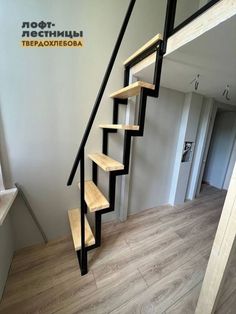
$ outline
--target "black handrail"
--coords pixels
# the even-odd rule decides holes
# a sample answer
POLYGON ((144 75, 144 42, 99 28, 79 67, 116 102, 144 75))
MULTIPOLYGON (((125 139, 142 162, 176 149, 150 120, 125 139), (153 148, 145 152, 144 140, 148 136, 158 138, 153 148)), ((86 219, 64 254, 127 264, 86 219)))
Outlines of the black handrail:
POLYGON ((78 167, 80 160, 81 160, 83 151, 85 146, 91 129, 99 107, 102 98, 108 81, 113 67, 120 47, 122 41, 129 21, 131 15, 135 4, 136 0, 131 0, 124 20, 118 37, 111 57, 106 71, 99 91, 92 111, 81 142, 80 147, 76 156, 70 175, 66 186, 70 186, 72 183, 78 167))
POLYGON ((169 21, 170 21, 172 25, 168 28, 168 34, 167 38, 171 36, 177 32, 195 19, 206 11, 218 2, 221 0, 209 0, 205 5, 200 8, 190 16, 187 18, 182 22, 179 25, 175 26, 176 7, 178 6, 178 0, 168 0, 170 6, 172 6, 171 11, 170 9, 169 21))

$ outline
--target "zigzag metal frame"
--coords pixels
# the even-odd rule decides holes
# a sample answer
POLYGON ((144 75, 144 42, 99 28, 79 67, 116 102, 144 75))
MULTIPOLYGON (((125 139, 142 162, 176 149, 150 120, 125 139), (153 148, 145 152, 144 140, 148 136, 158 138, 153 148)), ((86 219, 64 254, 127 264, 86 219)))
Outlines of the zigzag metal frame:
MULTIPOLYGON (((95 213, 95 244, 92 246, 84 248, 85 255, 83 263, 80 257, 79 260, 82 275, 87 272, 87 252, 101 245, 101 233, 102 215, 115 210, 115 201, 116 179, 117 176, 125 175, 129 173, 131 146, 132 137, 141 137, 144 133, 147 99, 148 96, 153 97, 158 97, 159 95, 160 84, 163 56, 163 41, 160 40, 145 52, 127 65, 125 71, 124 86, 128 85, 127 77, 130 75, 130 68, 153 52, 157 52, 153 82, 155 86, 155 90, 151 90, 146 88, 141 88, 141 91, 139 99, 139 108, 138 121, 139 129, 138 131, 130 130, 125 130, 124 135, 123 158, 124 170, 115 171, 109 172, 109 199, 110 207, 95 213)), ((119 105, 127 105, 128 103, 127 99, 124 100, 115 98, 113 104, 113 124, 117 124, 118 122, 119 105)), ((111 129, 103 129, 103 139, 102 150, 104 154, 108 154, 108 143, 109 133, 117 133, 117 130, 111 129)), ((92 180, 97 186, 98 178, 98 166, 92 161, 92 180)), ((79 252, 77 256, 81 256, 79 252)))
MULTIPOLYGON (((157 98, 159 94, 160 83, 162 68, 163 57, 166 51, 167 39, 174 33, 202 13, 219 0, 212 0, 180 25, 174 29, 175 16, 177 0, 167 0, 167 6, 163 41, 161 40, 154 44, 128 63, 125 65, 124 78, 124 87, 129 85, 130 69, 135 65, 156 51, 156 59, 153 83, 155 87, 154 91, 146 88, 141 89, 139 104, 139 114, 138 119, 139 127, 139 131, 130 130, 126 130, 124 134, 124 149, 123 158, 124 170, 109 172, 109 197, 110 207, 95 213, 95 245, 88 247, 85 246, 85 215, 87 208, 84 198, 84 147, 86 143, 98 109, 117 54, 136 0, 131 0, 115 46, 106 72, 94 106, 78 152, 75 160, 68 180, 67 185, 71 185, 80 161, 80 175, 81 189, 80 193, 81 201, 81 250, 77 252, 78 259, 80 266, 82 275, 86 274, 88 270, 87 265, 87 252, 101 245, 101 232, 102 214, 114 211, 115 204, 116 176, 124 175, 129 172, 130 161, 131 139, 135 136, 143 136, 144 129, 147 99, 148 96, 157 98)), ((113 124, 118 124, 119 106, 128 104, 128 100, 114 99, 113 108, 113 124)), ((109 133, 117 133, 117 130, 111 129, 103 129, 103 141, 102 150, 105 155, 108 151, 109 133)), ((98 177, 98 166, 92 161, 93 182, 97 185, 98 177)))
MULTIPOLYGON (((164 50, 163 40, 160 40, 146 51, 126 65, 124 75, 124 87, 129 84, 130 68, 144 59, 149 55, 156 52, 156 59, 153 82, 155 86, 154 91, 146 88, 141 88, 139 99, 139 108, 138 119, 139 131, 127 130, 124 132, 123 157, 124 170, 115 171, 109 172, 109 208, 101 210, 95 213, 95 244, 89 247, 84 247, 79 251, 77 253, 82 275, 86 274, 88 270, 87 267, 87 252, 101 245, 101 237, 102 215, 115 210, 115 202, 116 180, 117 176, 129 174, 131 147, 131 143, 132 137, 141 137, 144 133, 145 119, 146 113, 147 97, 159 97, 160 82, 164 50)), ((119 106, 128 104, 127 99, 119 99, 115 98, 113 101, 113 124, 117 124, 119 115, 119 106)), ((106 155, 108 152, 109 133, 117 133, 117 130, 111 129, 103 129, 103 135, 102 152, 106 155)), ((92 160, 92 180, 97 186, 98 180, 98 167, 92 160)), ((87 207, 84 201, 84 196, 81 196, 85 207, 83 212, 87 212, 87 207)), ((85 192, 82 190, 81 195, 85 192)))

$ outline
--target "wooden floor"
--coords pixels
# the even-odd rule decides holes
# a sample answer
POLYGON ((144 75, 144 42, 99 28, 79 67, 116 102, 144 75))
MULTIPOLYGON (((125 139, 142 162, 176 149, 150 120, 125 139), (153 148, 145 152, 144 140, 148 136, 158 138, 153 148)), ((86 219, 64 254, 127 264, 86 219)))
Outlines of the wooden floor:
MULTIPOLYGON (((78 313, 139 313, 190 314, 194 312, 211 248, 225 197, 225 193, 209 187, 193 202, 189 202, 182 206, 176 207, 164 206, 147 210, 132 216, 124 223, 104 223, 103 242, 102 247, 89 253, 89 262, 90 272, 85 276, 81 278, 71 239, 64 239, 50 243, 45 246, 37 246, 19 251, 14 258, 3 298, 0 307, 0 313, 61 313, 65 314, 78 313)), ((232 267, 228 282, 219 303, 218 314, 235 313, 230 310, 235 309, 236 269, 232 267)))

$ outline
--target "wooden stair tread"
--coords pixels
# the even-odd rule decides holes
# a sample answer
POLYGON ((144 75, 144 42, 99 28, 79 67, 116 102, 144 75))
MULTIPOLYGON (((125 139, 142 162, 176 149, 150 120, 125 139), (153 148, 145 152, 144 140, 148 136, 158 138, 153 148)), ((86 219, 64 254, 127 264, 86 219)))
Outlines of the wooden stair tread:
POLYGON ((124 165, 117 161, 103 154, 99 153, 95 153, 93 154, 89 154, 88 157, 93 161, 101 168, 105 171, 107 172, 109 171, 122 170, 124 169, 124 165))
MULTIPOLYGON (((75 251, 76 250, 77 251, 81 249, 81 228, 80 213, 80 209, 72 209, 68 211, 69 220, 74 244, 75 251)), ((89 224, 86 215, 85 217, 85 244, 86 246, 90 246, 95 244, 95 239, 89 224)))
POLYGON ((155 89, 155 86, 152 84, 146 82, 140 81, 138 81, 125 87, 117 91, 110 95, 111 98, 126 99, 129 97, 132 97, 138 95, 143 87, 153 90, 155 89))
POLYGON ((160 34, 158 34, 150 40, 144 45, 140 48, 127 59, 123 64, 125 65, 127 64, 134 59, 139 55, 141 54, 150 47, 160 40, 162 40, 162 35, 160 34))
POLYGON ((110 204, 102 193, 94 183, 93 181, 85 181, 85 201, 91 213, 92 212, 93 212, 104 209, 109 208, 110 204))
POLYGON ((110 129, 125 130, 134 130, 138 131, 139 130, 139 126, 137 125, 131 125, 115 124, 102 124, 98 126, 101 128, 110 129))

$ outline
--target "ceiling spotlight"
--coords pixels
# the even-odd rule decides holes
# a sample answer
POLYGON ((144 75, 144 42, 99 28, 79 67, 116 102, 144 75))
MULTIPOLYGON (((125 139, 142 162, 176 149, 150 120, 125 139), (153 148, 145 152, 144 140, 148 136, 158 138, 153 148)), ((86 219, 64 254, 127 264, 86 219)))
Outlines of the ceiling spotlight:
POLYGON ((229 97, 230 91, 230 86, 228 85, 226 85, 225 89, 222 95, 225 96, 226 100, 230 101, 228 100, 230 100, 230 95, 229 97))
POLYGON ((200 74, 196 74, 198 75, 192 80, 190 84, 193 85, 194 83, 194 87, 196 91, 198 90, 199 86, 199 84, 200 74))

